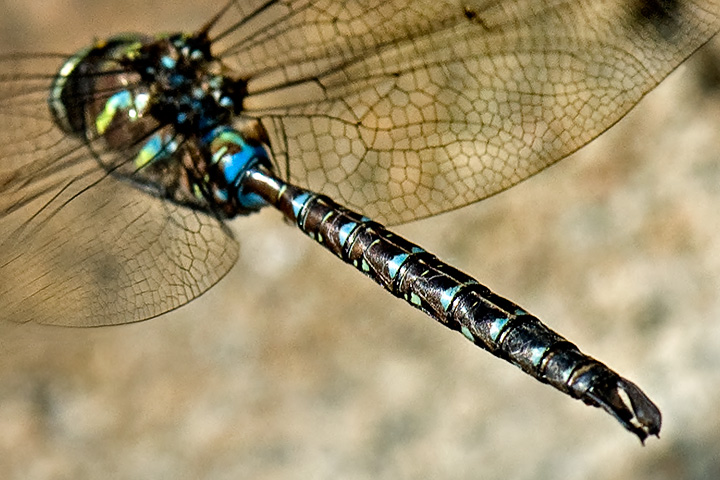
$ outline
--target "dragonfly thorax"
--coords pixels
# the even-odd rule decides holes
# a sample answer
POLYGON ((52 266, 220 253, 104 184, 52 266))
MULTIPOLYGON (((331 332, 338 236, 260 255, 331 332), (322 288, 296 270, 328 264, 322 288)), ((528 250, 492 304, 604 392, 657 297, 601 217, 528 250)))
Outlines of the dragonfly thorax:
MULTIPOLYGON (((245 135, 230 127, 237 119, 246 92, 245 82, 222 74, 222 65, 211 54, 209 41, 203 33, 196 35, 179 34, 151 37, 135 34, 119 35, 80 51, 64 63, 53 82, 49 104, 55 122, 65 132, 80 138, 90 146, 102 167, 113 175, 129 181, 156 196, 223 217, 230 217, 256 210, 264 204, 257 196, 243 196, 241 182, 246 170, 258 164, 270 167, 268 154, 260 139, 247 140, 245 135)), ((250 129, 263 129, 257 124, 250 129)))
POLYGON ((209 50, 209 41, 201 35, 174 34, 170 36, 150 37, 138 34, 122 34, 80 51, 66 61, 59 71, 51 91, 50 104, 54 119, 64 131, 89 137, 106 134, 109 129, 128 128, 121 123, 135 123, 149 118, 160 124, 171 124, 177 133, 182 135, 205 134, 217 126, 227 123, 238 113, 245 94, 245 82, 222 75, 220 63, 213 58, 209 50))
POLYGON ((175 34, 171 36, 160 38, 144 46, 126 60, 134 71, 139 72, 144 82, 151 86, 150 114, 162 123, 172 124, 178 133, 189 135, 198 134, 203 135, 220 125, 229 123, 234 115, 239 113, 242 100, 246 94, 246 83, 242 80, 236 80, 221 74, 221 64, 210 54, 210 43, 204 35, 175 34))

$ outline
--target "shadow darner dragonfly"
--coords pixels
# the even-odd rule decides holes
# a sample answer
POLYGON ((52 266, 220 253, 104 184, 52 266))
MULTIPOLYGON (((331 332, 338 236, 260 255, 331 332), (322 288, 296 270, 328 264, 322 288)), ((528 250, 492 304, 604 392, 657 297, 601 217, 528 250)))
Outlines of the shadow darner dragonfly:
POLYGON ((42 54, 5 56, 0 63, 0 270, 9 281, 1 286, 2 320, 69 326, 115 325, 149 319, 190 302, 220 280, 237 260, 238 244, 225 221, 272 204, 310 237, 396 295, 479 346, 571 396, 605 410, 642 440, 660 431, 660 412, 637 386, 590 357, 515 304, 377 223, 400 223, 454 209, 503 191, 580 148, 622 118, 642 97, 720 29, 720 3, 710 0, 580 0, 452 1, 230 1, 195 33, 152 36, 128 33, 101 40, 70 57, 42 54))

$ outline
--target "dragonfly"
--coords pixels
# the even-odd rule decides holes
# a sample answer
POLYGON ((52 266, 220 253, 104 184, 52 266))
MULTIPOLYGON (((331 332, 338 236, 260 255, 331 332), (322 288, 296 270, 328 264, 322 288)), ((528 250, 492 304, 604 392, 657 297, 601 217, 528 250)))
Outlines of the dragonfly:
POLYGON ((661 430, 661 412, 640 388, 574 345, 519 306, 383 226, 423 218, 476 202, 513 186, 581 148, 616 123, 675 68, 720 30, 720 3, 716 0, 487 0, 462 1, 356 0, 233 0, 223 4, 209 20, 189 33, 116 35, 98 41, 71 54, 16 54, 0 58, 0 256, 2 321, 94 328, 147 320, 189 303, 217 283, 237 261, 239 243, 227 222, 271 205, 312 239, 398 297, 484 349, 572 397, 605 410, 642 441, 661 430))

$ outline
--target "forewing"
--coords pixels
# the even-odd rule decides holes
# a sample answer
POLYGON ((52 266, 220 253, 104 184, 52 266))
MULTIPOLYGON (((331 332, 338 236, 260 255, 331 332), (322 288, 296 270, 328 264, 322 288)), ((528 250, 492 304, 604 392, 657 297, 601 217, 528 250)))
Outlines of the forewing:
POLYGON ((246 114, 259 117, 267 128, 280 173, 301 185, 322 192, 378 220, 395 224, 460 207, 508 188, 577 150, 618 121, 650 90, 720 29, 720 4, 715 0, 527 0, 479 1, 358 0, 346 2, 300 1, 234 2, 216 31, 225 63, 249 82, 246 114))

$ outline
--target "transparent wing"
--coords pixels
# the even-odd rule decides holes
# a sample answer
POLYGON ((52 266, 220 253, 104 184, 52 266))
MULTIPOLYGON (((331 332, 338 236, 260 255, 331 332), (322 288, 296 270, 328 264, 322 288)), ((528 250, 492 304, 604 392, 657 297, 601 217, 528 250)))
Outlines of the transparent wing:
POLYGON ((268 131, 281 173, 294 182, 327 195, 380 221, 397 223, 457 208, 508 188, 577 150, 618 121, 650 90, 720 28, 720 3, 716 0, 486 0, 462 1, 416 0, 314 1, 235 1, 214 30, 225 64, 249 81, 246 114, 260 118, 268 131))
POLYGON ((110 176, 100 166, 97 157, 110 154, 99 144, 86 144, 65 134, 54 125, 47 102, 52 76, 64 59, 59 56, 37 56, 30 58, 3 58, 0 62, 0 253, 0 268, 3 274, 0 283, 0 320, 80 326, 94 326, 126 323, 151 318, 189 302, 215 284, 234 265, 238 247, 230 232, 215 218, 160 200, 110 176))

